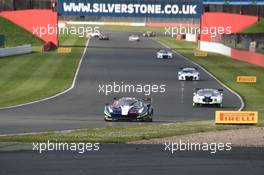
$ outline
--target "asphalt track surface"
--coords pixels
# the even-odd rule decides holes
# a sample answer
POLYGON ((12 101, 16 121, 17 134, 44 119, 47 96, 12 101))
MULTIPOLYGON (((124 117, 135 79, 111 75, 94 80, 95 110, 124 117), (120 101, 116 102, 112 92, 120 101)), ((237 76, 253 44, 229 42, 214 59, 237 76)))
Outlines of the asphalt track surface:
MULTIPOLYGON (((214 119, 214 112, 220 108, 210 107, 203 107, 193 108, 192 105, 193 88, 219 88, 224 89, 224 106, 222 110, 238 110, 241 105, 240 99, 234 94, 220 84, 212 77, 200 69, 201 75, 201 81, 187 82, 182 82, 177 80, 177 72, 182 67, 197 67, 182 57, 175 54, 173 59, 162 60, 156 58, 156 52, 161 48, 165 47, 152 39, 144 38, 139 42, 128 42, 129 32, 110 32, 110 41, 101 41, 95 38, 91 39, 83 59, 74 89, 58 97, 45 101, 21 107, 0 110, 0 134, 4 134, 61 130, 92 127, 102 127, 108 125, 127 125, 127 122, 122 122, 106 123, 103 119, 103 108, 106 102, 111 102, 114 97, 128 96, 141 97, 150 97, 153 99, 154 113, 154 123, 167 123, 171 122, 201 120, 214 119), (112 93, 106 96, 104 93, 99 93, 99 85, 113 84, 114 81, 118 84, 145 85, 162 84, 166 85, 166 93, 153 93, 149 96, 144 96, 144 93, 112 93)), ((83 46, 73 46, 76 47, 85 47, 83 46)))
POLYGON ((122 174, 130 175, 134 174, 157 175, 177 174, 182 175, 188 174, 189 175, 221 175, 225 174, 246 175, 262 175, 264 170, 264 152, 263 148, 234 148, 229 152, 217 152, 215 155, 208 152, 196 151, 191 151, 177 152, 172 154, 164 150, 164 145, 102 145, 99 151, 95 152, 87 152, 83 154, 79 154, 75 152, 48 152, 40 154, 37 152, 30 151, 0 152, 0 175, 47 175, 45 174, 54 175, 62 174, 65 175, 83 175, 98 174, 117 175, 122 174))

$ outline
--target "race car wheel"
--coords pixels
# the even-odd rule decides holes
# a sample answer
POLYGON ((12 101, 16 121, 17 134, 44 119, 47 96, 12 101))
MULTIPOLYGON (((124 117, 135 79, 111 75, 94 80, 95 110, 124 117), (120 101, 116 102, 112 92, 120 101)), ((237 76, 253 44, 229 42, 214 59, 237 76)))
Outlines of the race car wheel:
POLYGON ((143 120, 145 122, 152 122, 153 121, 152 117, 149 117, 143 120))
POLYGON ((154 111, 153 108, 146 119, 143 120, 146 122, 152 122, 153 121, 153 117, 154 111))
POLYGON ((107 119, 106 118, 106 117, 104 117, 104 120, 107 122, 111 121, 107 119))

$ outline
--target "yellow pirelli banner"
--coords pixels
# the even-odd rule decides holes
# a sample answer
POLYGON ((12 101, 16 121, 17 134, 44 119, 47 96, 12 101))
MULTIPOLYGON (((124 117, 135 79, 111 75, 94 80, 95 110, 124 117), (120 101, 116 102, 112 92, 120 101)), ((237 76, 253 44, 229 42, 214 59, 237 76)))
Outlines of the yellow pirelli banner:
POLYGON ((71 53, 71 48, 67 47, 61 47, 59 48, 58 48, 57 52, 60 53, 66 54, 67 53, 71 53))
POLYGON ((254 111, 216 111, 215 116, 215 123, 218 124, 257 124, 258 122, 258 112, 254 111))
POLYGON ((194 52, 194 56, 199 57, 204 57, 208 56, 208 53, 203 51, 197 50, 194 52))
POLYGON ((257 77, 255 76, 237 76, 237 82, 248 83, 256 83, 257 81, 257 77))

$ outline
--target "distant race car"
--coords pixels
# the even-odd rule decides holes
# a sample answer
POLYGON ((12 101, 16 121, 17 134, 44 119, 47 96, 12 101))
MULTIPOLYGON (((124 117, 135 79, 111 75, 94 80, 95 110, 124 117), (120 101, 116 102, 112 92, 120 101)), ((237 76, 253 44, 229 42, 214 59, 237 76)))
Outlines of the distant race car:
POLYGON ((105 34, 101 33, 99 36, 99 40, 109 40, 109 36, 105 34))
POLYGON ((151 103, 151 99, 143 99, 131 97, 124 97, 120 98, 114 98, 114 101, 110 104, 106 104, 104 108, 105 121, 118 121, 122 120, 129 121, 141 121, 152 122, 153 112, 152 104, 151 103))
POLYGON ((87 33, 87 37, 98 37, 102 34, 101 33, 100 31, 95 31, 93 32, 87 33))
POLYGON ((157 53, 157 58, 163 58, 161 59, 166 58, 173 58, 173 53, 171 51, 167 50, 159 50, 157 53))
POLYGON ((199 80, 200 78, 200 74, 196 68, 182 68, 178 73, 178 80, 199 80))
POLYGON ((128 40, 131 41, 140 41, 140 39, 138 35, 130 35, 128 40))
POLYGON ((202 105, 202 104, 213 105, 219 105, 217 106, 222 107, 223 101, 223 90, 221 89, 208 89, 204 88, 202 89, 196 88, 194 93, 193 94, 193 106, 202 105))
POLYGON ((152 37, 156 36, 156 33, 151 31, 146 31, 148 32, 145 32, 141 35, 144 37, 152 37))

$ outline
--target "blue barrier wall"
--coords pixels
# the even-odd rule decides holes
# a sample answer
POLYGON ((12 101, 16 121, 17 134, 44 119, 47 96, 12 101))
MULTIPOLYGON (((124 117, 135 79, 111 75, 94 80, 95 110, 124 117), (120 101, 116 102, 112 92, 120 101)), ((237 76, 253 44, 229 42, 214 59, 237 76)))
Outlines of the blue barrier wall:
POLYGON ((59 0, 58 5, 58 11, 61 16, 107 16, 130 17, 151 17, 156 18, 154 17, 165 18, 199 18, 203 12, 203 0, 59 0))

